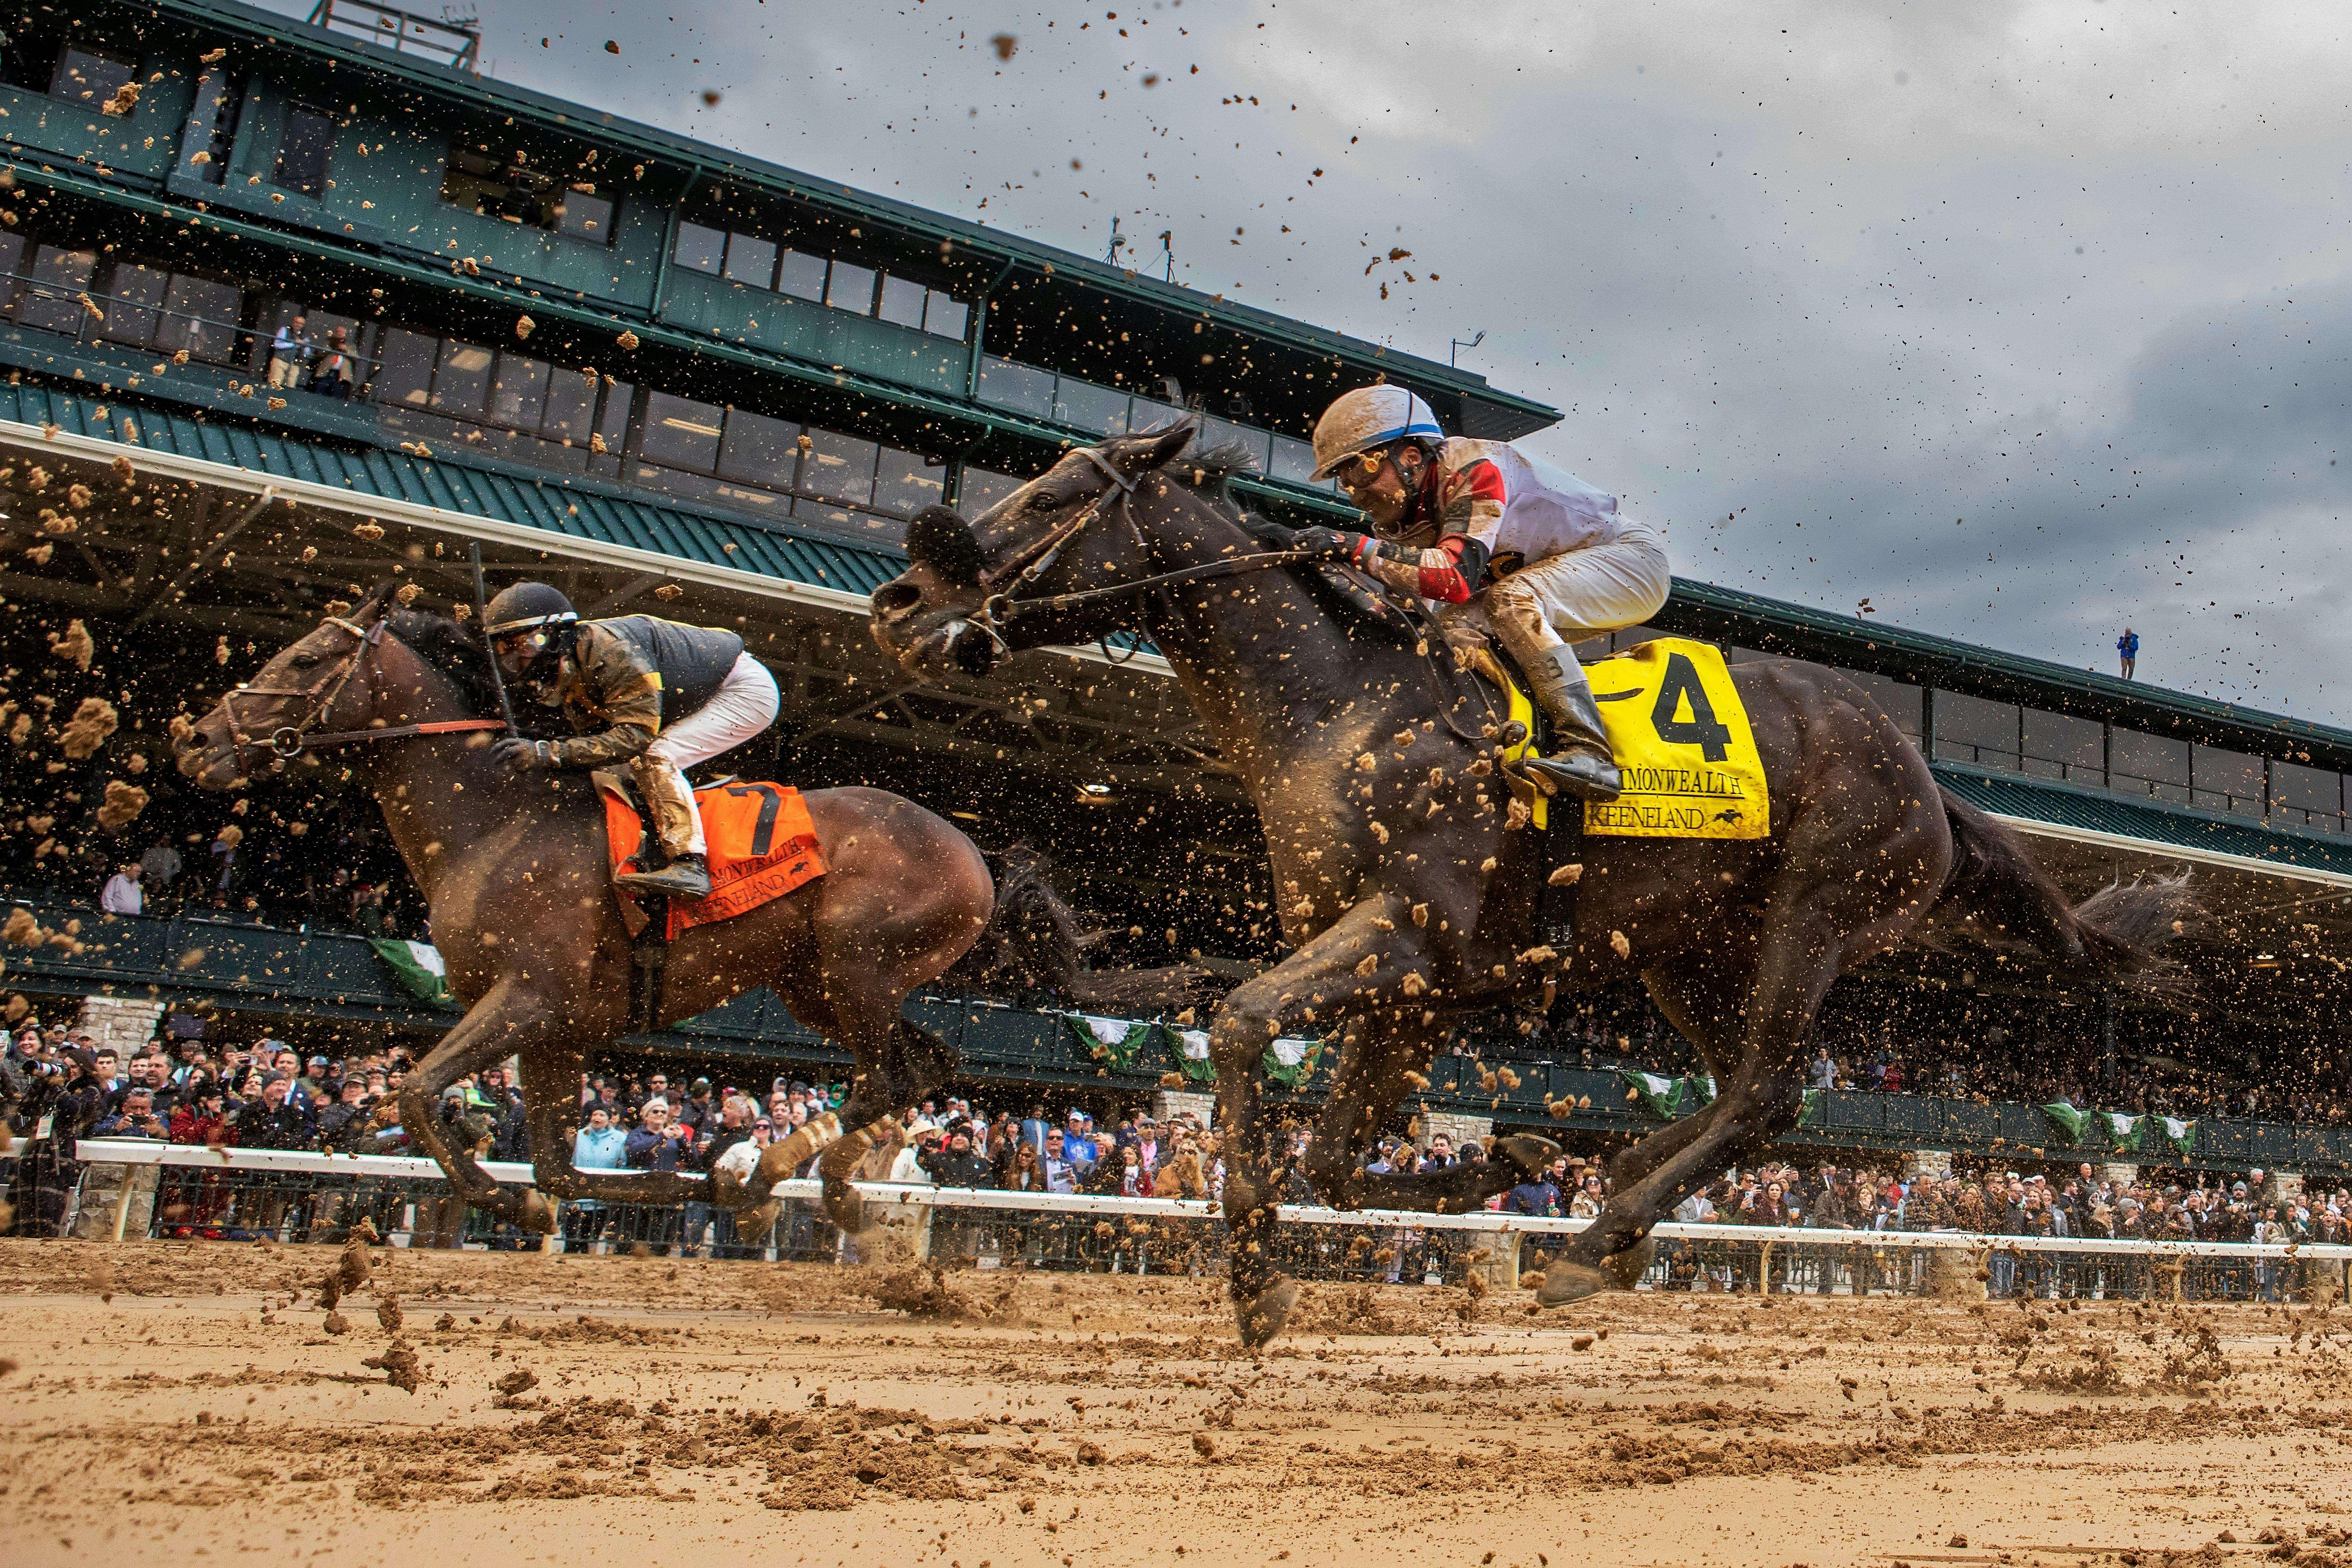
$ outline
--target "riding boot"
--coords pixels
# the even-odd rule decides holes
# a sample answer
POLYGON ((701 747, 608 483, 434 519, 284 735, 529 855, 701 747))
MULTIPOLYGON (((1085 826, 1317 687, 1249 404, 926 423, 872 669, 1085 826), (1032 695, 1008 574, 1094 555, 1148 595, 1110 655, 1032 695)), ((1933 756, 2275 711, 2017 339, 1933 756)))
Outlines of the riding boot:
POLYGON ((630 761, 630 772, 651 815, 656 838, 666 862, 660 867, 615 876, 614 885, 642 891, 665 893, 697 900, 709 896, 712 888, 705 855, 695 848, 699 825, 696 805, 676 769, 663 759, 640 756, 630 761))
POLYGON ((1613 801, 1622 792, 1623 781, 1581 665, 1571 647, 1563 642, 1543 649, 1534 658, 1521 659, 1533 701, 1543 710, 1551 725, 1552 754, 1528 762, 1530 771, 1548 794, 1563 793, 1582 802, 1613 801))

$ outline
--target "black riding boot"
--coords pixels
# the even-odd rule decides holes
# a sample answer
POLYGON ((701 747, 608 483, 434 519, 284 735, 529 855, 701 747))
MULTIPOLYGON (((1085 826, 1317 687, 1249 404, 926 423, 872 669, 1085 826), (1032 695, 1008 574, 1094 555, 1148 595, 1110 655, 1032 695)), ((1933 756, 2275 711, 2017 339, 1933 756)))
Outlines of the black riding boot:
POLYGON ((1609 802, 1622 794, 1622 780, 1583 669, 1571 647, 1562 644, 1546 649, 1539 658, 1523 661, 1532 700, 1543 710, 1552 727, 1552 754, 1527 763, 1532 775, 1550 794, 1564 794, 1582 802, 1609 802))

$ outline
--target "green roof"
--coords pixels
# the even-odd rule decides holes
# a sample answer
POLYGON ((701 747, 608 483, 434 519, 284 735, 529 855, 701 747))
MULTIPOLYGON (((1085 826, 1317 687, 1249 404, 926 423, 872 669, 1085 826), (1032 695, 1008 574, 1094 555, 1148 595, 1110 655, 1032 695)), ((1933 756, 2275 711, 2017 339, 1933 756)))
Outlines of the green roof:
POLYGON ((2141 801, 2084 787, 1939 762, 1932 766, 1938 779, 1959 798, 1995 815, 2182 849, 2352 877, 2352 840, 2293 829, 2186 805, 2141 801))

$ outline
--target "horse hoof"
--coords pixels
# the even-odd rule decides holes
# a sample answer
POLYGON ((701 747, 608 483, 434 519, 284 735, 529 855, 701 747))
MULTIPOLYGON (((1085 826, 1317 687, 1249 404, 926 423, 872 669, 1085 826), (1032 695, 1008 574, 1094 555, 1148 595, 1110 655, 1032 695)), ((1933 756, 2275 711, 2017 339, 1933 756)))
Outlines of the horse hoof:
POLYGON ((521 1228, 543 1236, 552 1236, 559 1229, 555 1206, 535 1188, 526 1190, 520 1202, 517 1221, 521 1228))
POLYGON ((1544 1172, 1561 1152, 1560 1147, 1549 1140, 1532 1134, 1514 1134, 1496 1139, 1491 1147, 1490 1156, 1506 1161, 1524 1173, 1533 1176, 1544 1172))
POLYGON ((1295 1280, 1279 1277, 1246 1303, 1236 1302, 1236 1314, 1243 1347, 1255 1354, 1278 1335, 1299 1298, 1299 1288, 1295 1280))
POLYGON ((1609 1289, 1612 1282, 1609 1274, 1603 1270, 1555 1259, 1543 1269, 1543 1283, 1537 1292, 1538 1305, 1547 1308, 1561 1306, 1609 1289))
POLYGON ((736 1221, 740 1236, 765 1237, 773 1229, 781 1212, 781 1201, 772 1199, 739 1215, 736 1221))
POLYGON ((1654 1238, 1646 1237, 1633 1247, 1612 1255, 1604 1262, 1603 1267, 1614 1280, 1618 1289, 1631 1290, 1654 1263, 1656 1246, 1654 1238))
POLYGON ((863 1200, 855 1186, 848 1182, 826 1179, 823 1186, 822 1200, 828 1219, 845 1233, 856 1234, 865 1229, 865 1212, 863 1200))

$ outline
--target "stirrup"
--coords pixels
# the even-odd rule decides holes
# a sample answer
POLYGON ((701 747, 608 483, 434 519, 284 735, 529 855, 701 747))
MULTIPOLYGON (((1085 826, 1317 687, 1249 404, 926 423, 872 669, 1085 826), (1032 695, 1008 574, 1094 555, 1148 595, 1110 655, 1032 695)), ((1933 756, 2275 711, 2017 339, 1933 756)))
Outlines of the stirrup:
POLYGON ((622 873, 614 878, 614 886, 646 892, 656 892, 698 900, 709 896, 712 886, 705 856, 690 854, 677 858, 659 868, 622 873))

